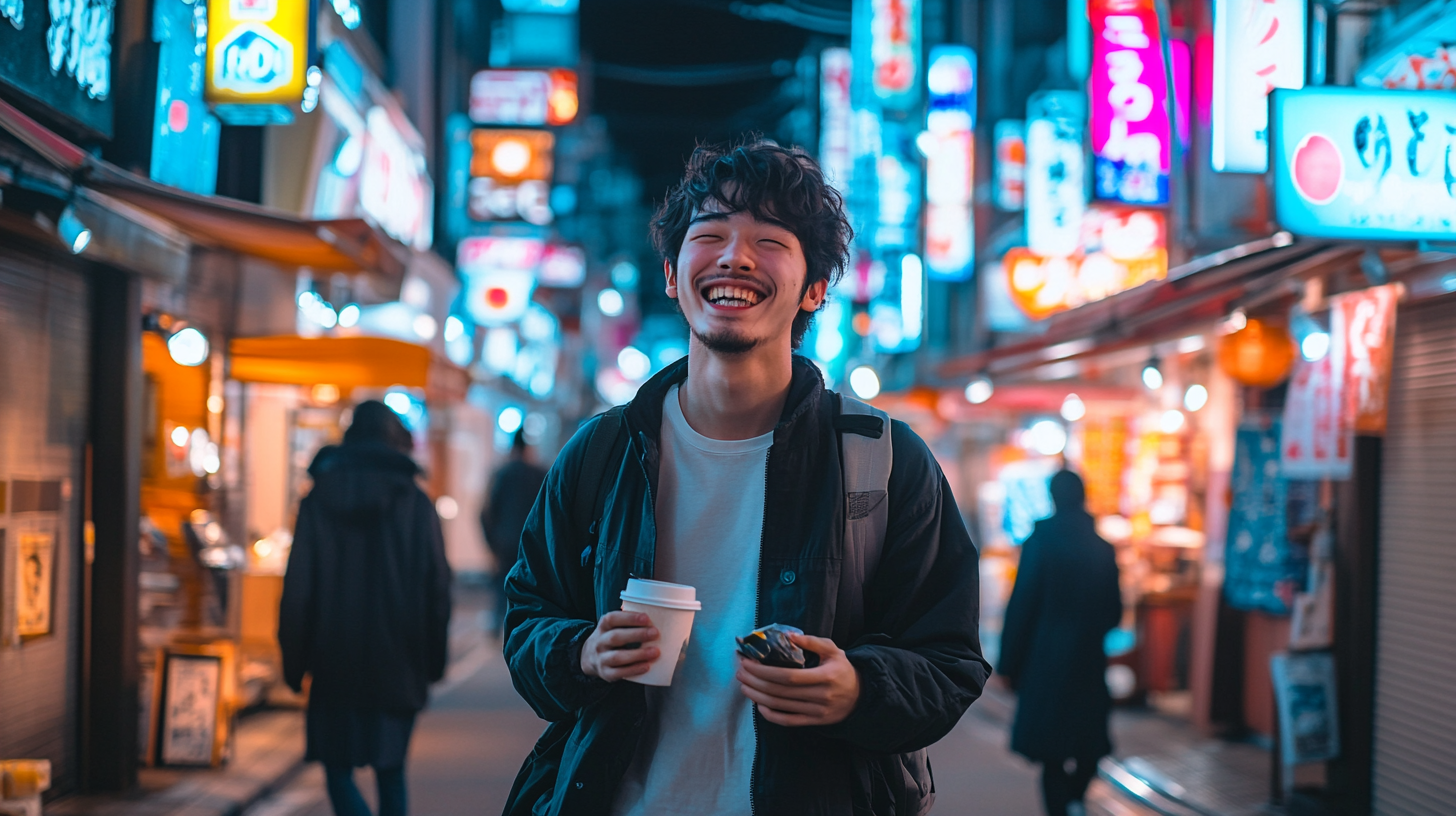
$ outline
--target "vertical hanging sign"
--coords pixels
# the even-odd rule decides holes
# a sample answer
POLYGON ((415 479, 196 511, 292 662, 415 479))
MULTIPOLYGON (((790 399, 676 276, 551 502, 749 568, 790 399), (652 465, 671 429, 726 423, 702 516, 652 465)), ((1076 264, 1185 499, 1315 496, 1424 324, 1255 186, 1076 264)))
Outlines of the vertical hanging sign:
POLYGON ((222 119, 237 124, 260 124, 292 121, 291 108, 303 99, 310 48, 309 35, 310 4, 301 0, 209 0, 205 96, 222 119))
POLYGON ((1094 38, 1089 94, 1095 194, 1099 199, 1139 205, 1168 204, 1171 148, 1167 74, 1162 38, 1154 0, 1092 0, 1089 7, 1094 38))
POLYGON ((975 53, 965 46, 937 46, 932 49, 927 76, 929 107, 924 145, 926 156, 925 262, 931 278, 958 281, 969 280, 973 269, 974 231, 971 207, 974 178, 975 53))
POLYGON ((1085 102, 1080 93, 1071 91, 1049 91, 1034 94, 1028 102, 1026 149, 1027 158, 1025 192, 1026 224, 1028 247, 1035 254, 1050 256, 1070 256, 1078 250, 1087 199, 1083 144, 1086 116, 1085 102))
POLYGON ((1025 122, 1016 120, 1004 120, 996 123, 994 135, 995 162, 994 169, 995 204, 1000 209, 1006 211, 1019 211, 1023 209, 1025 196, 1026 156, 1025 122))
POLYGON ((874 96, 885 108, 904 110, 912 107, 918 103, 920 52, 920 0, 867 0, 870 13, 870 54, 872 73, 870 78, 874 96))
POLYGON ((1214 53, 1211 160, 1214 171, 1227 172, 1262 173, 1268 169, 1268 95, 1274 88, 1301 89, 1305 84, 1306 6, 1304 0, 1216 0, 1214 12, 1214 53))
POLYGON ((820 57, 820 92, 821 120, 820 163, 830 184, 843 195, 847 195, 849 183, 853 168, 853 157, 851 140, 853 116, 851 97, 852 57, 849 48, 825 48, 820 57))

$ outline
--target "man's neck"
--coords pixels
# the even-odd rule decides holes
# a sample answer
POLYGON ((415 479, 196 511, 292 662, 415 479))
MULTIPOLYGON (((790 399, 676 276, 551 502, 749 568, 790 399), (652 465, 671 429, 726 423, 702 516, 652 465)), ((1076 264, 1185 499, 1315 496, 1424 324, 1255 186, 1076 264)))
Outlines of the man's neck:
POLYGON ((697 432, 711 439, 728 440, 750 439, 772 431, 782 414, 792 380, 792 355, 763 347, 737 356, 712 353, 694 338, 690 344, 688 377, 681 387, 679 395, 680 404, 687 422, 697 432))

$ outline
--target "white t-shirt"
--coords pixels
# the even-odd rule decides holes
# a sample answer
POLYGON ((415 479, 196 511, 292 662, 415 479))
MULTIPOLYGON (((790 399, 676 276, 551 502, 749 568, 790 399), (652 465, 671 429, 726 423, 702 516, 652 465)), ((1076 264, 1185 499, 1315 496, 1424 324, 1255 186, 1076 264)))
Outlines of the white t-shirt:
POLYGON ((756 745, 750 704, 735 681, 735 638, 751 631, 755 623, 756 588, 765 498, 767 457, 773 433, 745 440, 712 440, 691 429, 682 413, 677 386, 665 398, 656 514, 657 532, 655 579, 695 586, 702 608, 695 616, 686 654, 669 687, 646 687, 647 709, 643 739, 620 787, 613 813, 617 816, 741 816, 750 812, 751 769, 756 745))

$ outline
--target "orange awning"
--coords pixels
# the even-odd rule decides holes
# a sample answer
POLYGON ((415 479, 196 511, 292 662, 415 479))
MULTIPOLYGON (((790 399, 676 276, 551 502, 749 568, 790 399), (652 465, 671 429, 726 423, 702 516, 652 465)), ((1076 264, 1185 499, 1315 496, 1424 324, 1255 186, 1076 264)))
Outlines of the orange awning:
POLYGON ((230 377, 240 381, 311 385, 324 383, 336 385, 343 389, 359 387, 384 388, 396 385, 417 388, 430 388, 432 382, 450 374, 427 348, 395 339, 369 336, 307 338, 296 335, 234 339, 230 344, 230 377))

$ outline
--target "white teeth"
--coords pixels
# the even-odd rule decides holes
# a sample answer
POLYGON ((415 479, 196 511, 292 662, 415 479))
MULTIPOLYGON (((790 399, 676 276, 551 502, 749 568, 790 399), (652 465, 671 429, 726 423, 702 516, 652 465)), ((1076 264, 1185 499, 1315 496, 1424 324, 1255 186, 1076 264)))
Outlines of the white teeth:
POLYGON ((757 292, 747 288, 724 285, 717 285, 709 288, 707 295, 707 300, 720 305, 754 305, 760 301, 761 297, 757 292))

